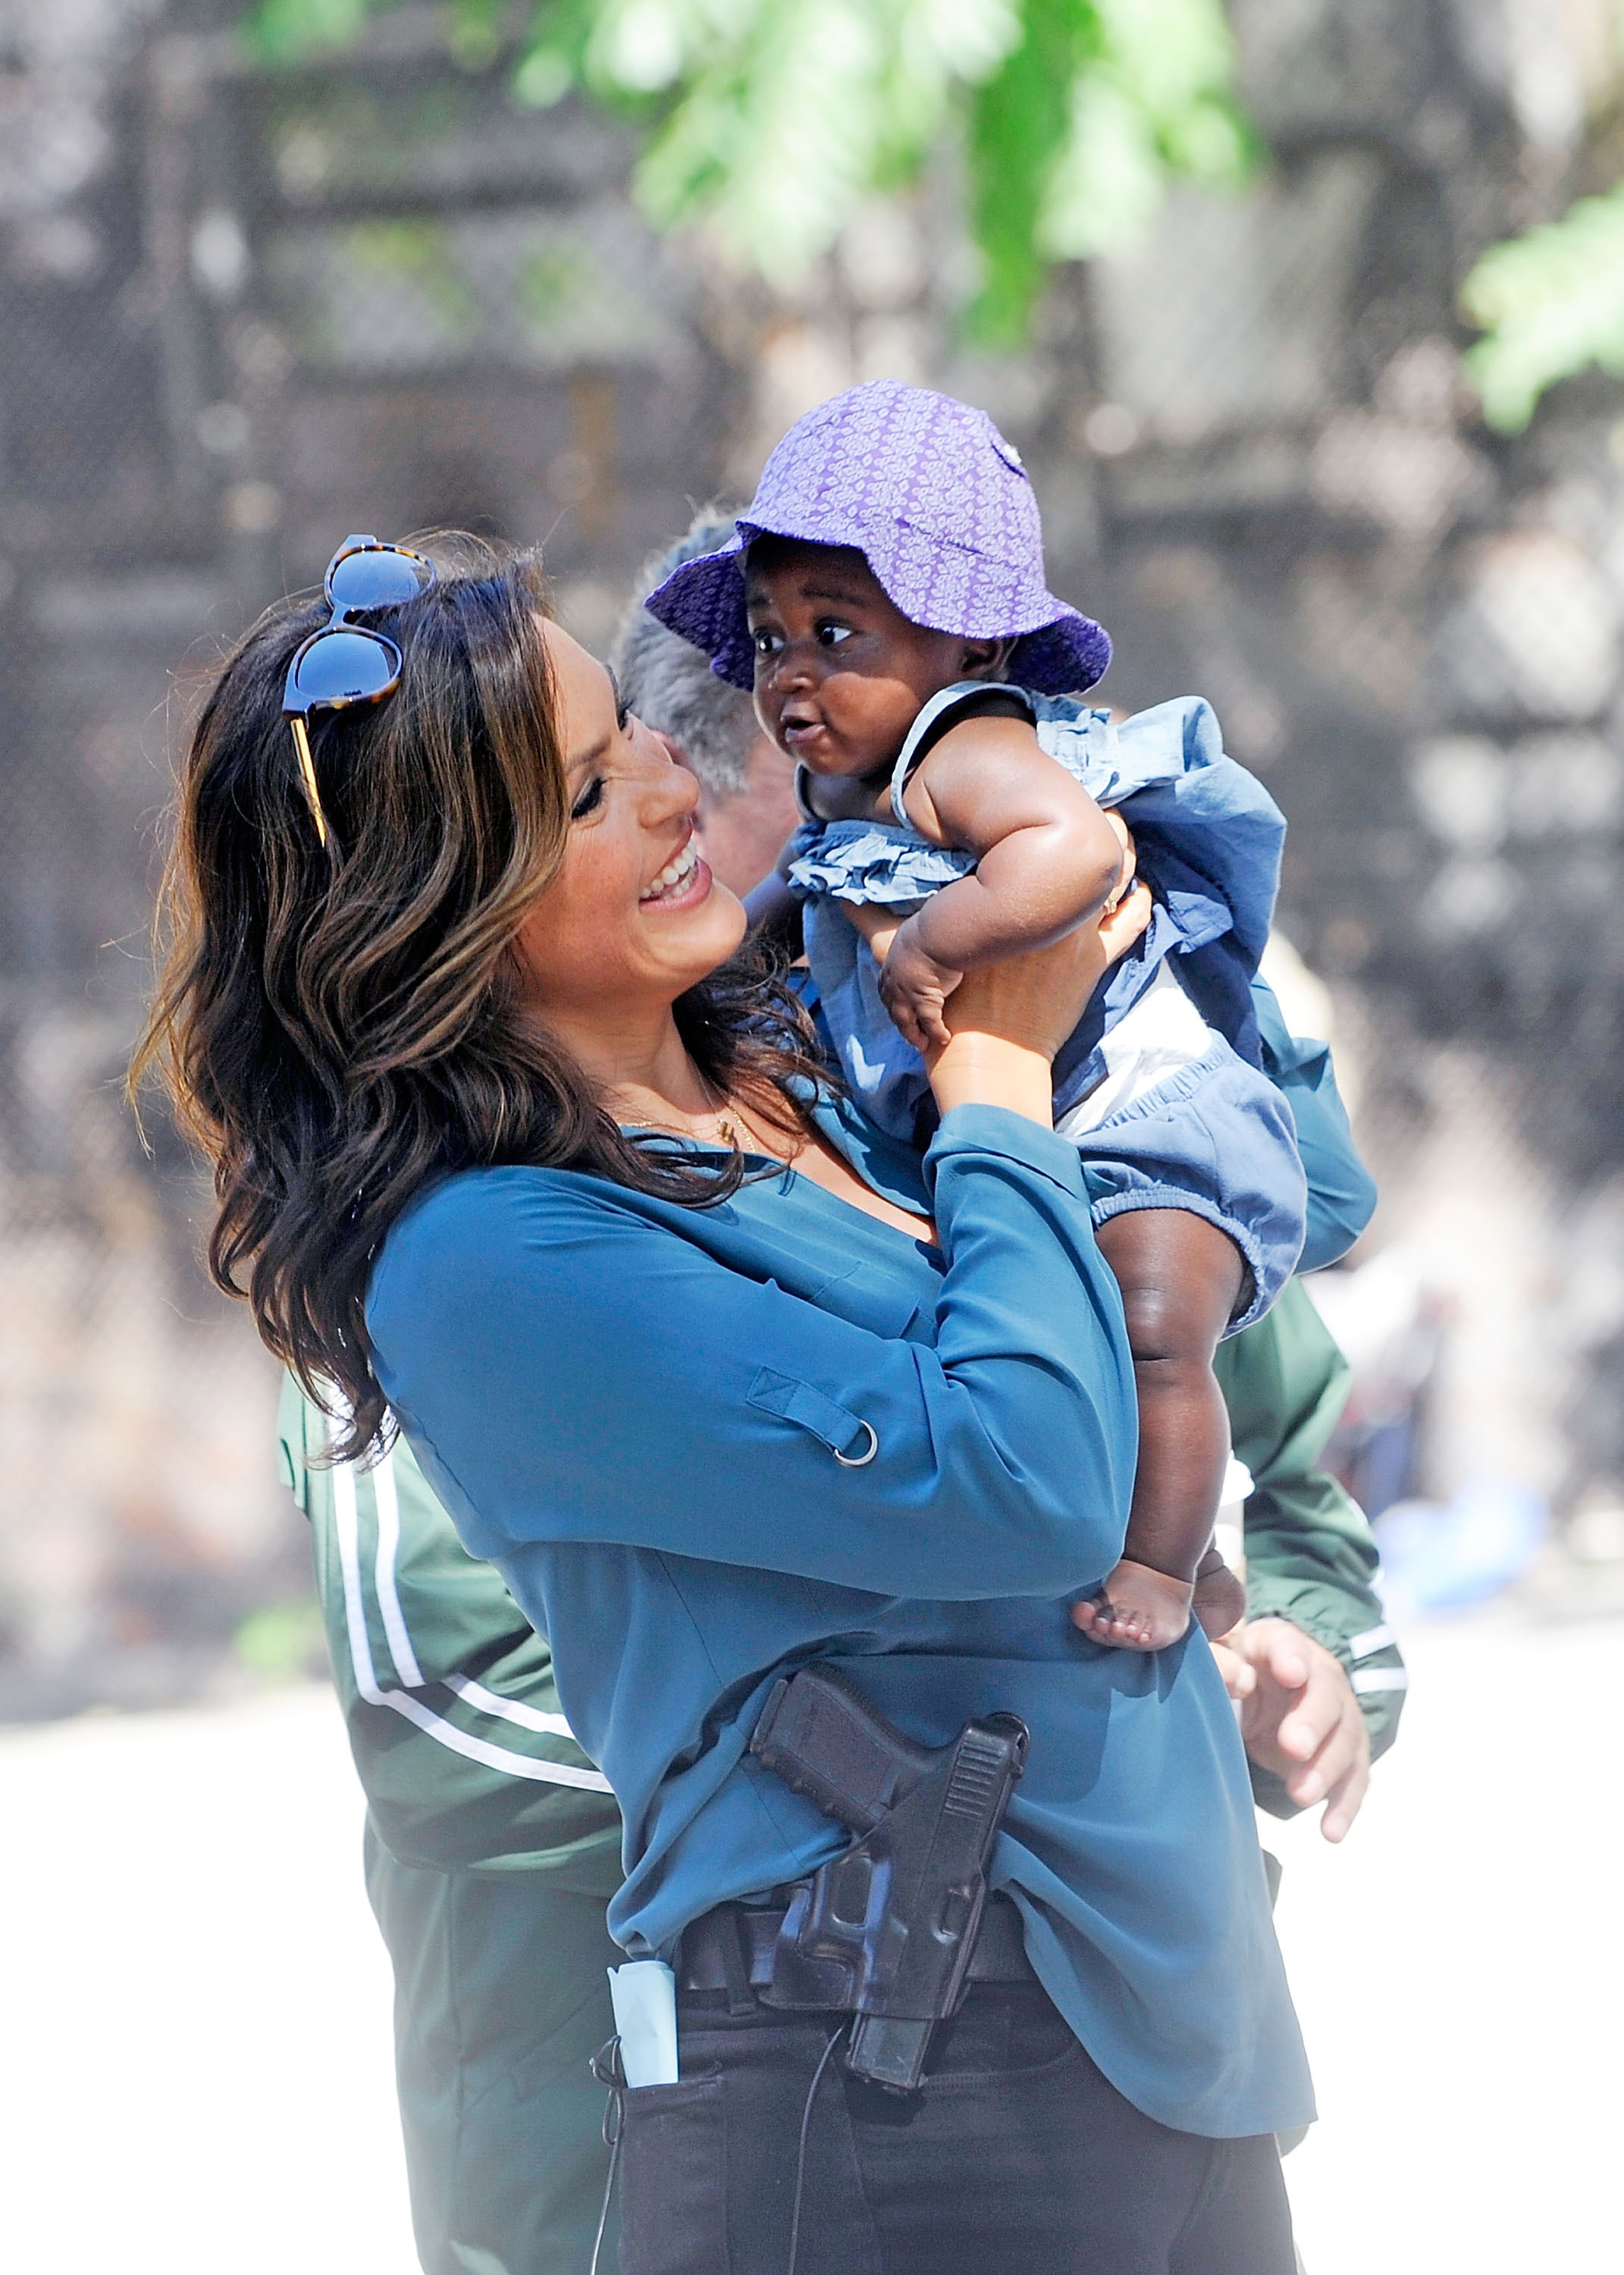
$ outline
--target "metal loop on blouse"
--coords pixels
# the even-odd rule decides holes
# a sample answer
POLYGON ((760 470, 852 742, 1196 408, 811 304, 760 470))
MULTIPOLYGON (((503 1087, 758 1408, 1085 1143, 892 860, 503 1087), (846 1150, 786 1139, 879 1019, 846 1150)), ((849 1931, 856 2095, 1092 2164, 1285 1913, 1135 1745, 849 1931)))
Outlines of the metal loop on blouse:
POLYGON ((878 1434, 871 1422, 859 1417, 862 1429, 868 1432, 868 1443, 866 1450, 856 1456, 847 1456, 831 1447, 834 1458, 841 1466, 854 1468, 866 1466, 876 1455, 879 1444, 878 1434))

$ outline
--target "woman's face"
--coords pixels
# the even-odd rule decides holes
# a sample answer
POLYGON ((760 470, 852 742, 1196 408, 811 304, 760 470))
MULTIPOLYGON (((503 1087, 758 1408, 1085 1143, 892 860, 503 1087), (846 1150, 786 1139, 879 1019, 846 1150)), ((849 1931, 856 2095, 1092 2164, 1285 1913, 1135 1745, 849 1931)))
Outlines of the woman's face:
POLYGON ((628 1016, 662 1009, 732 954, 743 938, 746 922, 740 900, 714 879, 692 839, 699 786, 652 732, 622 708, 612 676, 558 625, 546 621, 541 628, 554 676, 572 815, 562 867, 517 935, 530 1007, 544 1019, 608 1028, 628 1016))

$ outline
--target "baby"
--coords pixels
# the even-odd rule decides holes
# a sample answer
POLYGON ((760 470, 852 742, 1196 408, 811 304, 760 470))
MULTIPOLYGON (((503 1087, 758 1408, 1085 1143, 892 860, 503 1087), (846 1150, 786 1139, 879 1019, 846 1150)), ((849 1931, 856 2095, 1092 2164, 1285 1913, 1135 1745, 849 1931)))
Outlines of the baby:
POLYGON ((1166 705, 1119 726, 1077 699, 1109 661, 1107 636, 1046 591, 1037 505, 1017 455, 982 412, 918 388, 875 382, 811 412, 776 447, 732 544, 680 567, 647 602, 659 619, 708 652, 721 676, 752 688, 761 724, 797 765, 803 825, 785 850, 781 886, 804 902, 804 940, 821 1009, 853 1093, 881 1125, 918 1142, 932 1112, 923 1054, 947 1039, 943 1006, 965 971, 1095 922, 1138 873, 1155 903, 1147 933, 1111 972, 1055 1063, 1055 1126, 1082 1153, 1100 1247, 1122 1289, 1140 1406, 1140 1453, 1123 1558, 1078 1621, 1098 1644, 1158 1650, 1186 1632, 1199 1564, 1202 1624, 1222 1633, 1243 1611, 1241 1590, 1209 1584, 1211 1534, 1229 1450, 1227 1415, 1211 1364, 1218 1340, 1265 1311, 1295 1266, 1303 1240, 1305 1186, 1289 1109, 1262 1072, 1249 986, 1272 913, 1284 822, 1261 787, 1223 753, 1211 710, 1193 699, 1166 705))

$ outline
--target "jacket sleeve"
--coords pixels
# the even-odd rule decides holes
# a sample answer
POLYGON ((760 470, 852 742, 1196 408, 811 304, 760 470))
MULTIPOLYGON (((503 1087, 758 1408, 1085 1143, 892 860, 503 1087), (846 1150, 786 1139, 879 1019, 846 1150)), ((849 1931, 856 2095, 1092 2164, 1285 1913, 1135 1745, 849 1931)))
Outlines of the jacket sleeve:
POLYGON ((498 1556, 519 1542, 597 1541, 756 1567, 886 1594, 946 1599, 1058 1595, 1099 1579, 1120 1554, 1137 1445, 1133 1381, 1116 1287, 1096 1247, 1076 1151, 1036 1124, 995 1108, 960 1107, 945 1117, 926 1160, 946 1266, 937 1303, 936 1348, 866 1327, 729 1264, 714 1221, 569 1172, 510 1168, 449 1179, 393 1230, 377 1269, 368 1313, 381 1380, 477 1555, 498 1556))
MULTIPOLYGON (((1293 1281, 1268 1316, 1219 1348, 1214 1365, 1230 1411, 1233 1444, 1255 1483, 1244 1513, 1249 1618, 1284 1617, 1333 1651, 1348 1672, 1370 1730, 1373 1757, 1394 1741, 1409 1677, 1374 1584, 1379 1553, 1368 1522, 1338 1480, 1316 1466, 1348 1395, 1348 1364, 1299 1281, 1293 1281)), ((1278 1778, 1253 1765, 1253 1786, 1260 1805, 1279 1817, 1296 1813, 1278 1778)))
POLYGON ((1250 982, 1265 1074, 1289 1102, 1295 1124, 1298 1147, 1309 1187, 1305 1239, 1298 1264, 1299 1272, 1317 1271, 1339 1260, 1363 1232, 1375 1209, 1378 1188, 1357 1153, 1345 1106, 1338 1090, 1330 1047, 1327 1043, 1291 1036, 1273 991, 1258 974, 1250 982))
POLYGON ((555 1886, 608 1898, 620 1882, 620 1818, 606 1780, 579 1749, 559 1708, 549 1654, 493 1568, 468 1555, 404 1440, 367 1466, 327 1462, 327 1420, 287 1376, 277 1420, 283 1478, 311 1522, 316 1586, 335 1682, 354 1759, 377 1836, 397 1860, 418 1867, 543 1873, 555 1886))

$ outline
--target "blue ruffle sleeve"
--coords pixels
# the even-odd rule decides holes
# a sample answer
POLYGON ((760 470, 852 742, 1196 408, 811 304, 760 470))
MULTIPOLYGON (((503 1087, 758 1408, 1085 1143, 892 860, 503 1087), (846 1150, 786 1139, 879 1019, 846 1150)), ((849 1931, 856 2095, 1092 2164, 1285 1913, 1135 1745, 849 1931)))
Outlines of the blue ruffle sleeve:
POLYGON ((858 904, 901 907, 915 904, 976 869, 975 856, 958 849, 935 846, 910 830, 872 822, 805 822, 791 840, 787 873, 790 885, 807 898, 831 897, 858 904))

